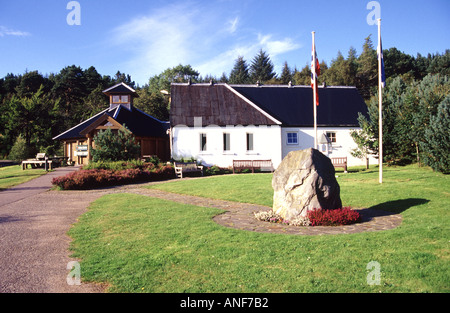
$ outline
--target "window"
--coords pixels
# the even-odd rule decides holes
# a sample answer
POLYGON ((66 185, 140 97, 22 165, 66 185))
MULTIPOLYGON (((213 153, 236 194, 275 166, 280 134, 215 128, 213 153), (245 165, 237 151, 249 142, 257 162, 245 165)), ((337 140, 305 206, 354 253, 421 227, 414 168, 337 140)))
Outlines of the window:
POLYGON ((253 146, 253 133, 247 133, 246 135, 246 139, 247 151, 253 151, 254 147, 253 146))
POLYGON ((129 100, 129 95, 113 95, 112 98, 112 103, 127 103, 131 102, 129 100))
POLYGON ((223 150, 225 151, 229 151, 230 149, 230 133, 223 133, 223 150))
POLYGON ((336 143, 336 132, 326 132, 327 137, 330 139, 330 142, 335 143, 336 143))
POLYGON ((200 151, 206 151, 207 147, 207 138, 205 133, 201 133, 200 136, 200 151))
POLYGON ((287 135, 287 144, 290 145, 297 145, 298 143, 298 133, 296 132, 288 132, 287 135))

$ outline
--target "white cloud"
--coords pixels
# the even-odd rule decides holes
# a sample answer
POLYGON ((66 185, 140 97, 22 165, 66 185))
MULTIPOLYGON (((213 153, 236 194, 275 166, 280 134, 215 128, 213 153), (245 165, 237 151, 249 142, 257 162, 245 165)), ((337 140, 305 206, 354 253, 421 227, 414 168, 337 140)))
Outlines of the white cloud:
POLYGON ((236 19, 230 20, 229 20, 227 24, 228 24, 228 30, 230 33, 234 33, 236 32, 239 21, 239 17, 234 18, 236 19))
POLYGON ((295 50, 301 48, 300 44, 296 43, 290 38, 285 38, 282 40, 272 40, 272 35, 264 35, 258 34, 259 43, 263 46, 263 50, 267 50, 266 51, 270 56, 275 57, 280 54, 281 54, 295 50))
POLYGON ((197 6, 185 2, 174 4, 153 11, 149 14, 138 17, 119 26, 112 31, 115 44, 114 49, 125 49, 128 56, 126 61, 119 66, 139 83, 146 83, 149 77, 160 73, 166 69, 181 64, 185 65, 189 64, 204 76, 209 75, 220 76, 224 72, 229 74, 238 56, 243 56, 248 60, 254 57, 261 47, 273 58, 286 52, 300 48, 291 38, 277 39, 270 35, 257 35, 254 31, 240 28, 240 18, 236 14, 232 17, 213 7, 209 9, 203 7, 200 11, 197 6))
POLYGON ((32 35, 28 32, 21 31, 8 28, 0 25, 0 37, 9 36, 29 36, 32 35))
POLYGON ((258 53, 260 49, 266 52, 269 56, 274 64, 276 72, 281 71, 284 61, 279 56, 285 53, 298 49, 302 47, 300 44, 296 43, 290 38, 286 38, 282 40, 271 40, 272 35, 258 35, 257 37, 245 43, 240 44, 213 57, 194 67, 203 75, 211 74, 220 77, 224 71, 227 75, 231 71, 238 56, 242 56, 246 60, 248 65, 250 65, 252 60, 258 53))

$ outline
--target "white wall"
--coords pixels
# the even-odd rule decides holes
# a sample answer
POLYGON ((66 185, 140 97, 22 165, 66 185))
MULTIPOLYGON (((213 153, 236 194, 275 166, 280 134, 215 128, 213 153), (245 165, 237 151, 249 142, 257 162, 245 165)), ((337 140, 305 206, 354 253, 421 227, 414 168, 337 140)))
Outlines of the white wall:
MULTIPOLYGON (((290 151, 301 150, 313 147, 314 143, 314 127, 294 128, 282 128, 278 126, 231 126, 221 127, 213 125, 202 127, 189 127, 181 125, 173 127, 173 146, 172 157, 176 159, 193 157, 208 166, 216 165, 222 167, 232 167, 232 160, 256 160, 271 159, 275 168, 280 164, 282 160, 290 151), (298 132, 298 145, 292 145, 287 144, 287 132, 298 132), (246 133, 253 133, 254 143, 254 151, 247 151, 246 142, 246 133), (200 133, 207 133, 207 151, 200 151, 200 133), (230 133, 230 151, 223 151, 223 133, 230 133)), ((365 165, 365 161, 354 157, 350 153, 352 149, 357 147, 350 135, 350 131, 356 128, 344 127, 318 127, 318 138, 322 133, 331 132, 336 132, 336 142, 332 143, 331 147, 326 145, 320 145, 319 148, 324 154, 330 157, 347 157, 348 162, 348 166, 365 165)), ((378 160, 370 156, 369 163, 372 165, 378 164, 378 160)))
POLYGON ((197 127, 177 126, 173 127, 173 146, 172 157, 176 159, 193 157, 208 166, 215 165, 222 167, 232 167, 232 160, 258 160, 271 159, 275 168, 278 166, 282 159, 282 149, 280 140, 281 134, 281 126, 230 126, 222 127, 211 125, 204 127, 197 127), (200 151, 200 133, 207 133, 207 151, 200 151), (223 133, 230 133, 230 151, 223 151, 223 133), (253 133, 254 147, 253 151, 247 151, 247 133, 253 133))
MULTIPOLYGON (((326 145, 319 145, 319 150, 329 157, 347 157, 348 166, 366 165, 365 160, 363 160, 353 157, 350 152, 357 147, 350 134, 351 130, 358 129, 354 127, 318 127, 317 131, 318 137, 318 142, 322 133, 331 132, 336 132, 336 142, 332 143, 331 147, 326 145)), ((291 151, 307 149, 314 146, 314 127, 303 127, 301 128, 282 128, 282 154, 283 158, 291 151), (287 145, 287 132, 298 132, 298 145, 287 145)), ((369 163, 373 165, 378 164, 378 160, 372 157, 369 158, 369 163)))

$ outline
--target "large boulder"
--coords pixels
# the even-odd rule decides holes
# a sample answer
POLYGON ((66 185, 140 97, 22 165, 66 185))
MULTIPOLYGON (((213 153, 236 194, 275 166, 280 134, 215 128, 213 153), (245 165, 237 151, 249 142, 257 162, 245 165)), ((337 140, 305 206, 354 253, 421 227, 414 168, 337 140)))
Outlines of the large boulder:
POLYGON ((326 209, 336 209, 342 207, 342 203, 340 197, 340 188, 335 176, 335 170, 330 159, 319 151, 311 148, 309 149, 290 152, 283 160, 274 173, 272 182, 272 186, 274 190, 273 205, 273 211, 287 220, 292 219, 297 216, 306 216, 308 211, 319 208, 326 209))

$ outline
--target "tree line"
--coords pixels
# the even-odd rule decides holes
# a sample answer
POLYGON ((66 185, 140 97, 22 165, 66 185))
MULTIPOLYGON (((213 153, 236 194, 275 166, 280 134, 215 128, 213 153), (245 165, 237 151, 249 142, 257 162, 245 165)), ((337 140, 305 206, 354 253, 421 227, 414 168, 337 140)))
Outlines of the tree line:
MULTIPOLYGON (((132 80, 130 75, 118 71, 115 76, 102 75, 92 66, 86 69, 74 65, 65 67, 58 73, 43 75, 37 71, 30 71, 17 75, 11 73, 0 79, 0 104, 2 111, 0 118, 0 157, 8 157, 15 143, 21 142, 27 157, 33 156, 37 152, 46 152, 50 154, 58 154, 62 153, 59 143, 52 140, 53 137, 85 120, 108 107, 109 99, 101 92, 119 82, 124 82, 136 90, 139 96, 134 103, 136 107, 161 120, 169 120, 169 104, 170 84, 174 82, 186 82, 201 83, 213 81, 234 84, 279 84, 310 85, 310 65, 308 61, 302 69, 292 68, 285 62, 281 73, 277 74, 268 53, 261 49, 250 62, 239 56, 235 59, 234 65, 229 74, 224 72, 221 77, 203 76, 189 65, 179 65, 165 70, 159 74, 150 77, 147 84, 139 86, 132 80)), ((401 149, 389 149, 390 139, 385 140, 385 162, 400 163, 418 159, 426 151, 424 135, 428 133, 423 125, 435 121, 437 115, 445 117, 438 106, 448 95, 448 77, 450 73, 450 50, 440 53, 412 56, 393 48, 383 50, 387 81, 385 106, 386 110, 385 118, 392 117, 404 114, 405 110, 401 105, 408 105, 411 115, 417 109, 416 105, 427 107, 422 110, 425 117, 421 120, 415 114, 418 135, 415 140, 407 140, 401 136, 394 136, 393 147, 397 147, 400 143, 401 149), (422 85, 432 89, 431 95, 442 95, 431 100, 423 100, 423 93, 416 92, 422 85), (395 95, 396 91, 408 94, 401 97, 395 95), (395 109, 390 108, 390 104, 400 106, 395 109)), ((329 65, 325 61, 320 62, 321 74, 318 79, 319 84, 351 86, 356 86, 368 105, 371 119, 367 120, 360 118, 360 122, 363 132, 359 132, 360 153, 377 153, 377 117, 374 104, 377 103, 377 54, 369 35, 364 41, 361 54, 357 55, 357 50, 350 46, 346 57, 339 51, 329 65)), ((408 124, 408 117, 401 121, 386 122, 386 134, 394 128, 396 134, 412 133, 398 125, 408 124)), ((428 160, 424 154, 421 161, 428 160)))

